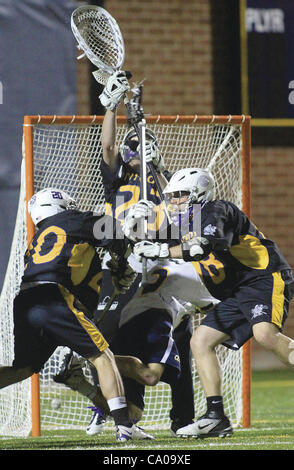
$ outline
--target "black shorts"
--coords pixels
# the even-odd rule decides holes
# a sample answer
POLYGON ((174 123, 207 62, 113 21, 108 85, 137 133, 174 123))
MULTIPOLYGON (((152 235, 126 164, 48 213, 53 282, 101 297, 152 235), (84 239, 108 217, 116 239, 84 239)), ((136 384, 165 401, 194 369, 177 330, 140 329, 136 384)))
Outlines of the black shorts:
POLYGON ((38 373, 58 346, 66 346, 86 358, 94 357, 108 348, 108 344, 97 328, 77 305, 74 296, 62 286, 55 284, 46 284, 21 291, 14 300, 14 325, 15 347, 15 356, 13 365, 20 368, 30 366, 34 372, 38 373))
POLYGON ((253 336, 252 328, 254 324, 261 322, 269 322, 275 324, 280 331, 282 331, 289 309, 289 304, 293 295, 293 278, 292 273, 288 271, 278 272, 252 279, 245 285, 241 287, 235 292, 233 296, 221 302, 210 312, 207 315, 201 324, 205 325, 225 333, 232 338, 222 344, 228 347, 237 350, 249 339, 253 336))

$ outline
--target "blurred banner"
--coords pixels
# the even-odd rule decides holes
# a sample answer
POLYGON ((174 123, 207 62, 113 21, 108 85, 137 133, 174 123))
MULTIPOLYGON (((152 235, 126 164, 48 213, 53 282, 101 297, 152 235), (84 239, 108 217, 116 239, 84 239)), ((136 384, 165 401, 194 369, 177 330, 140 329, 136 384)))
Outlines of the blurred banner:
POLYGON ((41 114, 76 114, 77 109, 76 94, 76 60, 77 52, 75 39, 71 31, 70 22, 71 13, 78 5, 77 0, 0 0, 0 166, 0 211, 1 217, 0 240, 0 291, 2 286, 9 256, 14 227, 19 195, 22 139, 22 128, 24 115, 41 114))
POLYGON ((294 117, 294 56, 293 52, 294 38, 294 0, 246 0, 246 19, 247 49, 241 52, 247 56, 248 70, 248 81, 247 98, 248 112, 255 118, 278 119, 294 117))

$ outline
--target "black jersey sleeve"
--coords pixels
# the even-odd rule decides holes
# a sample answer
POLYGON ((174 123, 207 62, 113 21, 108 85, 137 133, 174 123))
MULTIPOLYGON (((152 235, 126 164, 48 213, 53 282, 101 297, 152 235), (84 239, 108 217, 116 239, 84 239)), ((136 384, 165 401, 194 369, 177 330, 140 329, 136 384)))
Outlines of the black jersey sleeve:
POLYGON ((241 214, 237 207, 232 204, 227 203, 226 201, 218 200, 206 204, 201 211, 201 236, 209 240, 212 250, 226 250, 231 247, 235 238, 238 237, 239 231, 239 221, 241 214))

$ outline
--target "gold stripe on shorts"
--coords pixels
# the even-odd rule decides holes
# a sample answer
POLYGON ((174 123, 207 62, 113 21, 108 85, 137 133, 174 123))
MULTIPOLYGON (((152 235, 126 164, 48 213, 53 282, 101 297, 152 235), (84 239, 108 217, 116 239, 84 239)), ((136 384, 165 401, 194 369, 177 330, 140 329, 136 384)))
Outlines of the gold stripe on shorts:
POLYGON ((272 303, 272 322, 280 328, 282 324, 284 310, 285 288, 285 284, 279 272, 272 273, 273 278, 273 282, 272 303))
POLYGON ((59 289, 69 308, 73 313, 83 328, 88 334, 91 338, 95 345, 96 345, 100 352, 102 352, 107 349, 109 345, 103 336, 100 332, 85 316, 83 312, 78 310, 74 306, 75 297, 65 288, 61 285, 59 285, 59 289))

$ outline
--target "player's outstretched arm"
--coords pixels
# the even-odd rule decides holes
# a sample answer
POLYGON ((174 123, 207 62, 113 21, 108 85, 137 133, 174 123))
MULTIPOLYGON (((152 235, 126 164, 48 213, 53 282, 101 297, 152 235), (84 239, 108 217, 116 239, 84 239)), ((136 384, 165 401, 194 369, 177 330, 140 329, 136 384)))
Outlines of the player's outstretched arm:
POLYGON ((115 170, 117 166, 118 162, 118 147, 116 144, 117 120, 116 111, 107 110, 103 121, 102 130, 102 136, 101 140, 102 146, 102 157, 105 163, 109 166, 111 170, 115 170))
POLYGON ((181 244, 171 247, 166 243, 151 242, 147 240, 144 240, 135 244, 133 250, 135 256, 140 262, 143 257, 148 258, 153 260, 167 258, 184 259, 184 261, 199 261, 207 256, 211 250, 211 246, 208 240, 202 237, 196 237, 186 242, 182 242, 181 244))
POLYGON ((106 112, 103 123, 102 130, 102 138, 103 160, 109 165, 111 169, 115 169, 118 157, 118 149, 116 145, 116 131, 117 133, 116 111, 121 101, 126 95, 130 88, 128 81, 126 72, 121 71, 117 71, 108 79, 107 83, 99 97, 101 104, 106 108, 106 112))

